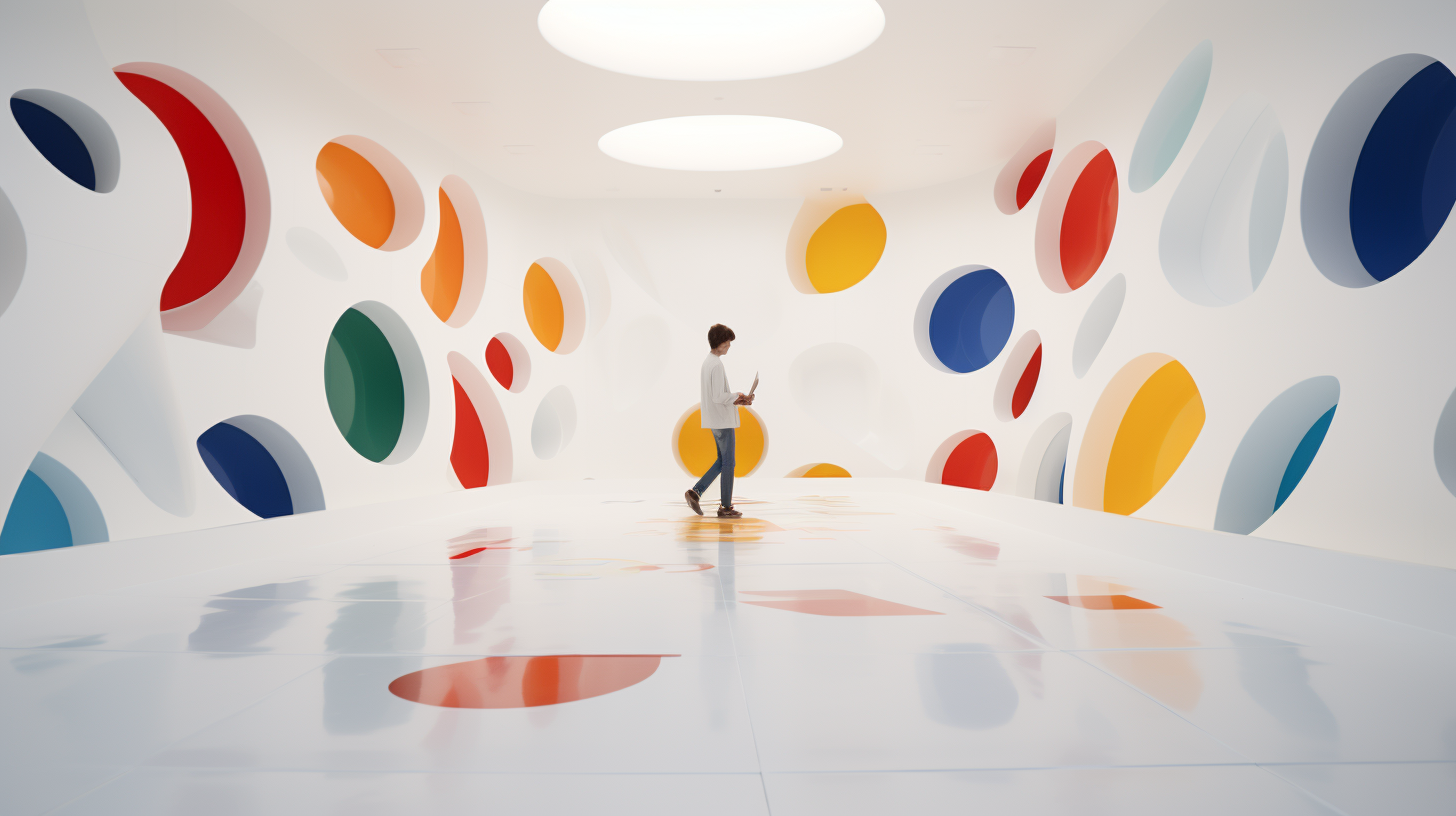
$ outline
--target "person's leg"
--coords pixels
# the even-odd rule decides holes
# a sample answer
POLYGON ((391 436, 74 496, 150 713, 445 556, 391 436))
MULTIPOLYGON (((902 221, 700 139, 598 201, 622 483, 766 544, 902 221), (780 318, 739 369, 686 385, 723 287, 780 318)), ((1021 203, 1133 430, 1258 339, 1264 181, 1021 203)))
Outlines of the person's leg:
MULTIPOLYGON (((694 485, 693 490, 700 498, 706 489, 710 486, 714 479, 718 477, 722 468, 722 463, 721 446, 718 446, 719 455, 713 464, 700 480, 694 485)), ((715 437, 715 443, 717 431, 713 431, 715 437)))
POLYGON ((721 506, 727 508, 732 508, 732 492, 736 459, 736 439, 735 429, 729 428, 713 431, 718 450, 718 462, 721 468, 722 480, 720 484, 721 506))

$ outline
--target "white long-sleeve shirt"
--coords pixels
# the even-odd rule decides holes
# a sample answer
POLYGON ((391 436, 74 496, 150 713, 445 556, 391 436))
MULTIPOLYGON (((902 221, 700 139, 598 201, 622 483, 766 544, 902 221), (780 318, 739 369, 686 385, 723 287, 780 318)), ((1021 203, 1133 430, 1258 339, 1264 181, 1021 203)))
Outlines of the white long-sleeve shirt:
POLYGON ((733 404, 737 397, 737 393, 730 390, 721 357, 710 353, 701 368, 701 427, 709 429, 739 428, 739 415, 737 407, 733 404))

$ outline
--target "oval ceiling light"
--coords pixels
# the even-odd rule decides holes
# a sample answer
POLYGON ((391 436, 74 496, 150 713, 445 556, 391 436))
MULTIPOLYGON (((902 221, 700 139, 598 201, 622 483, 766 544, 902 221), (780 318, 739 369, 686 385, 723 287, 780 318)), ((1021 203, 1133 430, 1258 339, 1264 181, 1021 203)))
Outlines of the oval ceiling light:
POLYGON ((801 72, 829 65, 858 53, 876 40, 884 29, 884 12, 875 0, 549 0, 538 14, 538 27, 546 41, 564 54, 590 65, 616 72, 655 79, 713 81, 757 79, 801 72))
POLYGON ((802 121, 773 117, 741 115, 703 115, 653 120, 630 125, 611 131, 600 138, 598 146, 608 156, 631 164, 662 169, 698 171, 735 171, 779 168, 816 161, 837 152, 843 145, 843 139, 831 130, 802 121))

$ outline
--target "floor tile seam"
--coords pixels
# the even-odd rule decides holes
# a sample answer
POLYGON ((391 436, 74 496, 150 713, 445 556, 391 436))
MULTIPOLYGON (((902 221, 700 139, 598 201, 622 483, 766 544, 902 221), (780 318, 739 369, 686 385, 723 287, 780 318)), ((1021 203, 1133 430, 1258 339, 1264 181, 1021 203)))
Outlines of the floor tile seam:
POLYGON ((1261 766, 1273 768, 1282 767, 1326 766, 1356 766, 1379 765, 1385 766, 1402 765, 1456 765, 1456 759, 1424 759, 1422 760, 1343 760, 1321 761, 1263 761, 1256 763, 1261 766))
POLYGON ((1334 814, 1341 816, 1351 816, 1347 811, 1336 806, 1331 802, 1318 795, 1313 791, 1294 781, 1275 772, 1265 765, 1260 763, 1259 769, 1264 773, 1296 791, 1308 799, 1326 808, 1334 814))
POLYGON ((730 614, 728 620, 730 643, 733 648, 733 663, 743 701, 743 707, 750 730, 750 735, 754 748, 755 760, 759 773, 760 786, 767 811, 771 816, 772 806, 769 800, 767 785, 763 775, 764 765, 746 682, 743 675, 742 656, 738 646, 738 634, 734 615, 730 614))
POLYGON ((1168 763, 1049 765, 999 766, 989 765, 969 765, 941 768, 816 769, 810 770, 763 770, 764 777, 774 776, 864 774, 905 774, 986 773, 1048 771, 1145 770, 1203 768, 1258 768, 1258 764, 1251 762, 1228 762, 1222 763, 1203 762, 1199 763, 1168 763))
POLYGON ((1209 731, 1147 692, 1110 671, 1086 659, 1081 654, 1066 652, 1069 656, 1127 688, 1161 708, 1233 755, 1247 759, 1252 764, 1258 764, 1257 760, 1242 751, 1236 749, 1209 731))
POLYGON ((558 777, 615 777, 696 776, 762 778, 762 771, 698 771, 688 770, 606 771, 460 770, 456 769, 360 768, 319 767, 315 768, 256 765, 242 766, 148 763, 126 767, 122 773, 141 771, 195 771, 212 773, 261 774, 340 774, 416 776, 497 777, 533 776, 549 778, 558 777))
POLYGON ((926 577, 911 573, 901 565, 896 566, 977 612, 1032 642, 1045 644, 1047 649, 1037 651, 1065 651, 1052 645, 1043 637, 1026 631, 981 605, 967 599, 941 584, 926 577))
POLYGON ((61 812, 66 808, 117 780, 136 769, 139 765, 127 765, 123 766, 111 766, 119 769, 113 774, 109 775, 94 785, 88 787, 74 796, 60 803, 53 807, 41 812, 40 816, 46 816, 61 812))
POLYGON ((1044 536, 1060 542, 1064 545, 1085 550, 1109 554, 1147 564, 1159 569, 1168 570, 1219 584, 1240 587, 1245 590, 1355 614, 1451 640, 1456 642, 1456 634, 1447 633, 1357 610, 1274 590, 1242 583, 1232 579, 1215 576, 1186 567, 1176 566, 1076 541, 1019 524, 997 520, 1002 524, 1029 532, 1034 536, 1044 536))

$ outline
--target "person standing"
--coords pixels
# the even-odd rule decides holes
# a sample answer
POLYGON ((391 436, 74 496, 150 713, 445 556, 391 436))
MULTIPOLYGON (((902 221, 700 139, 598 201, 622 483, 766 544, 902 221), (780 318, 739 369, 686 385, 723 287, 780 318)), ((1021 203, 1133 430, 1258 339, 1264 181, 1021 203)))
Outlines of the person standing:
POLYGON ((712 431, 717 451, 717 459, 695 486, 684 493, 687 503, 699 515, 703 515, 700 503, 701 495, 721 473, 722 480, 720 486, 720 505, 716 516, 726 518, 737 518, 743 515, 732 506, 732 491, 735 463, 735 430, 739 425, 738 405, 752 405, 753 397, 730 390, 721 357, 728 353, 736 334, 723 324, 715 324, 708 330, 709 353, 700 370, 701 426, 712 431))

